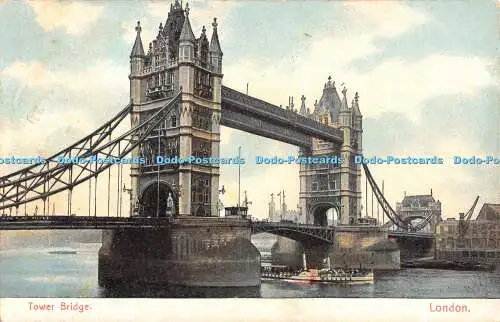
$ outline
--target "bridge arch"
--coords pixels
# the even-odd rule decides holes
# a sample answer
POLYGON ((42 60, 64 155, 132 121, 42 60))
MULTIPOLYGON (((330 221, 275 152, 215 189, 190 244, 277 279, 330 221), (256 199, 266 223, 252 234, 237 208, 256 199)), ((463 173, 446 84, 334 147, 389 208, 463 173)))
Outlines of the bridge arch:
POLYGON ((317 226, 332 226, 337 225, 340 221, 340 210, 337 204, 331 203, 321 203, 316 205, 311 209, 313 224, 317 226))
POLYGON ((163 180, 158 181, 153 181, 148 184, 141 189, 139 201, 139 215, 149 217, 156 217, 158 212, 159 217, 166 217, 167 207, 167 201, 169 193, 171 194, 173 201, 173 207, 172 211, 174 214, 178 214, 178 194, 174 191, 169 183, 163 180))

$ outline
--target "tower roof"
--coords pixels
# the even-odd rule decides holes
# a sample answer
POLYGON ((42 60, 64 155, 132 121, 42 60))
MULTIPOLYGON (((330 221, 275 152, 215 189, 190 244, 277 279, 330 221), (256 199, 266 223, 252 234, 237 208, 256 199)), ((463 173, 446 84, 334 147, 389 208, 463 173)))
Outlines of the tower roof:
POLYGON ((188 41, 195 42, 196 39, 192 30, 189 19, 189 9, 188 4, 186 4, 185 11, 185 17, 180 36, 180 41, 188 41))
POLYGON ((415 195, 411 196, 405 196, 402 201, 403 206, 406 207, 425 207, 429 206, 430 203, 434 203, 436 201, 435 200, 432 195, 415 195))
POLYGON ((218 36, 217 29, 218 24, 217 23, 217 18, 214 17, 214 20, 212 24, 213 28, 212 38, 211 39, 210 44, 209 51, 213 53, 220 53, 222 56, 222 52, 218 36))
POLYGON ((131 52, 130 57, 140 57, 144 56, 144 51, 141 38, 140 35, 142 29, 140 25, 140 23, 138 20, 136 28, 135 29, 137 33, 134 45, 131 52))
POLYGON ((319 101, 315 111, 315 115, 326 110, 330 113, 332 120, 338 120, 338 114, 340 109, 341 103, 340 98, 335 87, 335 82, 331 82, 333 81, 330 75, 327 82, 324 87, 322 96, 319 101))

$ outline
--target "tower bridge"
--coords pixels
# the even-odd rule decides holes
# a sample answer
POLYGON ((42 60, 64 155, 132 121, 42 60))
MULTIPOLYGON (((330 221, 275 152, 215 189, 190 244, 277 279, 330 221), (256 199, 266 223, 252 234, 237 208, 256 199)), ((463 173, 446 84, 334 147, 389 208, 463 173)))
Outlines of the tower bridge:
MULTIPOLYGON (((358 93, 354 94, 349 105, 345 86, 339 94, 331 76, 324 85, 321 98, 315 102, 313 112, 306 106, 306 98, 302 95, 300 109, 295 109, 292 100, 286 110, 223 85, 222 62, 223 54, 219 40, 217 18, 213 20, 210 41, 204 26, 199 37, 195 37, 190 22, 188 4, 184 7, 175 0, 165 22, 160 24, 157 36, 144 51, 139 21, 136 27, 136 37, 130 56, 130 103, 111 119, 86 137, 48 158, 46 163, 34 165, 0 178, 0 211, 7 215, 0 217, 0 229, 103 229, 103 245, 99 253, 99 284, 104 285, 116 282, 133 281, 208 286, 247 286, 260 284, 260 254, 250 241, 251 233, 265 231, 292 236, 298 240, 312 240, 327 245, 340 243, 336 236, 352 240, 387 239, 387 228, 355 226, 361 217, 361 165, 354 163, 354 157, 362 154, 362 120, 358 93), (156 164, 155 157, 220 157, 220 125, 237 129, 297 146, 301 156, 342 156, 346 161, 339 165, 301 164, 299 172, 299 213, 301 224, 293 226, 249 221, 244 218, 219 218, 218 206, 220 169, 218 164, 156 164), (131 158, 145 161, 130 164, 131 188, 126 190, 130 196, 129 214, 122 214, 120 192, 123 185, 122 164, 86 162, 80 163, 61 163, 56 160, 62 158, 131 158), (88 182, 89 216, 73 216, 74 188, 88 182), (48 216, 51 196, 67 193, 67 216, 48 216), (111 167, 117 170, 117 214, 110 215, 111 167), (328 228, 327 209, 334 209, 341 228, 328 228), (40 216, 27 216, 27 203, 44 205, 40 216), (116 129, 130 115, 131 129, 117 136, 116 129), (107 184, 107 196, 98 194, 97 186, 107 184), (102 205, 108 207, 102 214, 102 205), (18 212, 24 207, 24 216, 18 212)), ((387 216, 393 224, 408 231, 410 227, 417 228, 402 219, 392 210, 364 164, 364 171, 377 198, 387 216)))

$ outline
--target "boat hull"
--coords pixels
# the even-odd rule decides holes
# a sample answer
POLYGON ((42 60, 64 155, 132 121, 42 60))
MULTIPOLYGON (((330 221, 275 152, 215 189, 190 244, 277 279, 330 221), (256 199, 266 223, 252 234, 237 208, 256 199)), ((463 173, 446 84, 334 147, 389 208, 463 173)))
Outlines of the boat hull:
POLYGON ((306 278, 299 276, 287 276, 285 275, 281 276, 274 274, 262 274, 261 279, 265 281, 276 280, 280 280, 288 282, 310 283, 331 284, 367 284, 375 282, 372 276, 332 276, 331 278, 311 277, 306 278))

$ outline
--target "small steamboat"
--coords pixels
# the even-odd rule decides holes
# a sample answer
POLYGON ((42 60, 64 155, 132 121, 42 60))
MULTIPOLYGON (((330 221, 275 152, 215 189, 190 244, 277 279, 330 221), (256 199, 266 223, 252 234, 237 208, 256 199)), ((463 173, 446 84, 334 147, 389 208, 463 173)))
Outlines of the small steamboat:
POLYGON ((330 262, 330 258, 327 258, 328 268, 318 269, 308 269, 306 263, 305 254, 303 255, 304 267, 301 271, 295 272, 290 272, 286 266, 271 266, 263 267, 261 275, 262 279, 267 280, 281 280, 293 282, 315 283, 340 284, 356 284, 373 283, 374 279, 373 271, 351 269, 331 268, 330 262))

